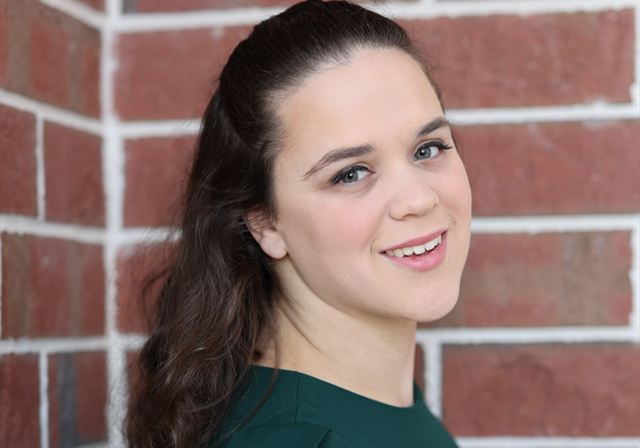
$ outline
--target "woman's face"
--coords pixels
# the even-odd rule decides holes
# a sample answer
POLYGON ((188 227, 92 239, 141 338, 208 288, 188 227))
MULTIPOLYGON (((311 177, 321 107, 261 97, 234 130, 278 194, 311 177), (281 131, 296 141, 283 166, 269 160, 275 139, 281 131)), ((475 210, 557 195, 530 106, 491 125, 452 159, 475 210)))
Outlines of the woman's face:
POLYGON ((406 54, 396 50, 362 50, 354 55, 349 64, 329 69, 311 77, 306 84, 286 97, 278 107, 278 116, 284 128, 284 146, 277 156, 273 174, 277 215, 272 221, 273 226, 257 238, 266 252, 276 260, 275 268, 286 297, 296 302, 320 301, 353 316, 371 316, 418 321, 432 321, 451 311, 458 297, 460 278, 467 254, 470 234, 471 194, 464 167, 453 142, 449 126, 435 93, 419 64, 406 54))

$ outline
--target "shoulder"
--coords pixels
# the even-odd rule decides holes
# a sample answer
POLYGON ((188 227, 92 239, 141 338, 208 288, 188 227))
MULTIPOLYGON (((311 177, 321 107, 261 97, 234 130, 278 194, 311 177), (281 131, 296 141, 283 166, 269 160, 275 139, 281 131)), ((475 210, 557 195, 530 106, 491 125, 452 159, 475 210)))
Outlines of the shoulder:
POLYGON ((227 444, 222 445, 226 448, 278 448, 285 447, 308 448, 355 448, 332 432, 330 428, 313 423, 304 422, 264 425, 240 429, 233 433, 227 444))

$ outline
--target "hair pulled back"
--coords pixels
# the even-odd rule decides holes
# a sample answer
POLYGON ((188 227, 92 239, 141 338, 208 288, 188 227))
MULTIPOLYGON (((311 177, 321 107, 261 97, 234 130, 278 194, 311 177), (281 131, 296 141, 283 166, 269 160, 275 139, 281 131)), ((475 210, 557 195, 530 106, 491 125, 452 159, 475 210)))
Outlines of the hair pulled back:
POLYGON ((204 114, 202 129, 187 188, 176 258, 165 273, 163 288, 157 299, 150 337, 140 353, 140 372, 127 419, 127 435, 130 447, 201 447, 216 434, 229 407, 233 391, 241 384, 259 349, 257 340, 273 334, 272 295, 277 286, 268 257, 249 233, 243 219, 250 211, 261 210, 273 217, 275 212, 271 175, 273 161, 279 148, 280 128, 275 113, 278 101, 323 68, 347 62, 357 49, 397 48, 419 60, 405 31, 394 22, 362 7, 341 1, 309 0, 298 4, 256 26, 250 36, 236 47, 222 71, 218 86, 204 114))

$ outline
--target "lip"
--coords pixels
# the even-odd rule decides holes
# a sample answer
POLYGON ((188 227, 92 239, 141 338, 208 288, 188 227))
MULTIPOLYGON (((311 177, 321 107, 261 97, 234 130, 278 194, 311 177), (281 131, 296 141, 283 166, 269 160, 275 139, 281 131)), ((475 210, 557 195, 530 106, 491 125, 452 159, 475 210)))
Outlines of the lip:
POLYGON ((380 254, 391 262, 401 267, 415 271, 424 272, 434 269, 441 265, 445 259, 447 248, 447 231, 440 231, 429 235, 411 240, 394 247, 396 249, 413 245, 423 244, 436 238, 437 236, 442 235, 442 240, 440 244, 430 251, 417 256, 402 257, 402 258, 388 256, 384 251, 380 254))
POLYGON ((382 254, 389 250, 401 249, 405 247, 415 246, 425 244, 431 241, 440 235, 446 233, 446 228, 441 230, 437 231, 430 234, 412 239, 391 247, 386 248, 381 251, 382 254))

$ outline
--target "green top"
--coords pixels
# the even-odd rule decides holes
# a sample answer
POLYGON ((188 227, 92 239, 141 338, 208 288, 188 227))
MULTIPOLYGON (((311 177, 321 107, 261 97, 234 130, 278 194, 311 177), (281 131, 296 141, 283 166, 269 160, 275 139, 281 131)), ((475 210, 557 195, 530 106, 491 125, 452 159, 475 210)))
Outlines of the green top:
MULTIPOLYGON (((414 405, 405 408, 392 406, 373 400, 304 374, 286 370, 279 370, 273 389, 264 404, 252 418, 220 446, 226 448, 282 448, 286 447, 303 448, 457 448, 456 443, 425 405, 420 389, 414 383, 414 405)), ((270 386, 274 370, 263 367, 254 367, 251 371, 246 391, 220 433, 225 434, 246 418, 263 399, 270 386)))

